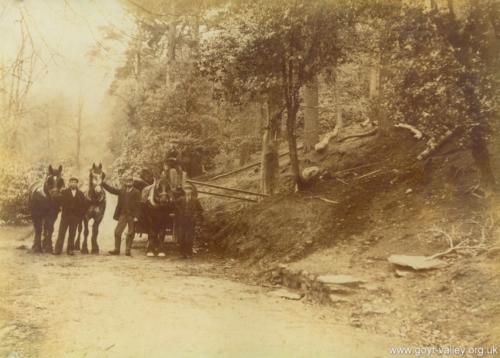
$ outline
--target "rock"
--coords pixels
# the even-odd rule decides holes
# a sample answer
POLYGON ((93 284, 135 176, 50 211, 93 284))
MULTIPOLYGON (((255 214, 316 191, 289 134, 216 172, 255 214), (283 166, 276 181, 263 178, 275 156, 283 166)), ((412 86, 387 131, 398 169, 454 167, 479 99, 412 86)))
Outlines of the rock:
POLYGON ((446 266, 446 262, 438 259, 432 259, 426 256, 419 256, 397 255, 392 255, 387 259, 391 263, 400 266, 409 267, 415 270, 426 270, 440 268, 446 266))
POLYGON ((348 303, 349 301, 349 300, 342 296, 335 294, 331 294, 330 293, 329 298, 332 303, 348 303))
POLYGON ((328 275, 322 275, 317 278, 318 281, 325 284, 332 285, 338 285, 357 286, 362 283, 365 283, 366 281, 359 278, 348 275, 335 275, 332 274, 328 275))
POLYGON ((360 319, 356 317, 355 318, 351 318, 350 323, 351 326, 359 328, 362 327, 362 323, 360 319))
POLYGON ((342 285, 328 284, 327 287, 329 292, 331 292, 339 294, 353 294, 354 292, 355 291, 351 288, 347 286, 342 285))
POLYGON ((308 167, 303 169, 302 174, 303 179, 307 182, 308 181, 316 177, 320 174, 321 170, 320 167, 316 166, 311 166, 313 167, 308 167))
POLYGON ((378 285, 374 284, 365 284, 361 285, 361 288, 368 290, 366 291, 374 292, 380 290, 380 287, 378 285))
POLYGON ((277 289, 279 290, 272 291, 268 294, 271 295, 271 296, 283 298, 291 300, 300 300, 303 296, 303 294, 301 294, 285 289, 277 289))
POLYGON ((386 305, 379 304, 377 305, 373 305, 369 303, 364 303, 362 306, 362 312, 365 314, 386 314, 391 313, 394 309, 389 307, 386 305))
POLYGON ((411 272, 406 270, 402 270, 396 269, 395 272, 396 277, 404 277, 408 276, 411 272))

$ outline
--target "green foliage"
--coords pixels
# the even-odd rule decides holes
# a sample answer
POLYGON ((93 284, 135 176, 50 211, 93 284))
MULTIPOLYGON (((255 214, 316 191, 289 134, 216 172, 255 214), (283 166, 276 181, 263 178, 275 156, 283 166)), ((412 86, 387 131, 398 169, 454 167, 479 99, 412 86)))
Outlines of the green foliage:
POLYGON ((174 61, 167 62, 168 36, 168 26, 161 21, 139 22, 139 31, 142 35, 141 44, 131 43, 127 63, 117 71, 111 92, 125 104, 125 114, 117 121, 126 129, 116 133, 120 138, 113 136, 111 142, 114 152, 119 152, 113 169, 118 174, 127 169, 137 172, 143 167, 158 171, 168 149, 175 147, 181 152, 187 152, 199 149, 203 154, 204 165, 208 166, 219 150, 221 144, 217 134, 220 130, 216 115, 217 105, 212 101, 211 84, 199 75, 192 63, 196 56, 196 50, 192 34, 186 33, 179 33, 176 43, 177 53, 174 61))
POLYGON ((499 84, 491 70, 493 66, 484 59, 485 51, 492 46, 487 29, 489 19, 486 12, 469 11, 463 19, 458 19, 448 13, 440 12, 436 10, 430 12, 418 7, 405 7, 401 13, 389 19, 384 51, 387 63, 387 79, 384 83, 384 103, 393 122, 405 122, 416 126, 432 137, 438 136, 449 130, 459 127, 467 134, 475 127, 481 126, 486 128, 493 117, 497 103, 499 84))
POLYGON ((200 69, 214 80, 230 99, 242 102, 246 96, 263 93, 277 87, 285 92, 288 81, 291 90, 296 91, 315 75, 327 66, 335 66, 343 57, 343 38, 338 33, 351 23, 350 8, 347 2, 317 1, 244 1, 236 6, 228 7, 213 16, 214 28, 204 36, 202 43, 202 56, 200 62, 200 69))
POLYGON ((25 223, 29 220, 30 214, 29 200, 30 188, 32 184, 42 179, 46 168, 38 167, 40 168, 26 167, 11 163, 4 163, 0 169, 0 185, 3 189, 0 193, 0 223, 17 224, 25 223))

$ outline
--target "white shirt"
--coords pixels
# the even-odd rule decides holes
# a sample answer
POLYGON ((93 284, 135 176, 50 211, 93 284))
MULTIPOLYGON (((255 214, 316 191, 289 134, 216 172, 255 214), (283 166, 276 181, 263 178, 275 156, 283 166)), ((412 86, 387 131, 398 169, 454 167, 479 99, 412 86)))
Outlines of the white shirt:
POLYGON ((76 195, 77 190, 75 189, 71 189, 72 196, 75 197, 76 195))

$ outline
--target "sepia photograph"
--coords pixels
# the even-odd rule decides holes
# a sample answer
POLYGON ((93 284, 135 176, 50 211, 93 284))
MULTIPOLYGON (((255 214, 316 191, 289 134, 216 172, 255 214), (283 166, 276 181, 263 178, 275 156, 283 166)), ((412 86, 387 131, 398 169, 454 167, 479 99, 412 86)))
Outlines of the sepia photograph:
POLYGON ((500 357, 500 0, 0 0, 0 358, 293 358, 500 357))

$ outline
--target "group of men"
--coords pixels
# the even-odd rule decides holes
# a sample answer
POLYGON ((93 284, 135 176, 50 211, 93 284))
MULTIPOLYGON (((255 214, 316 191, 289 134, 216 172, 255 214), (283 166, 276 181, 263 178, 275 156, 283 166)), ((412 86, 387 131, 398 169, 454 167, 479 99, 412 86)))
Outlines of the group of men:
MULTIPOLYGON (((134 181, 132 176, 125 176, 123 180, 124 186, 120 189, 114 187, 103 181, 103 187, 110 193, 118 196, 118 201, 113 218, 118 221, 115 230, 115 249, 109 252, 112 255, 120 255, 121 239, 124 230, 128 227, 128 231, 126 241, 126 255, 130 256, 133 238, 135 231, 135 225, 140 215, 140 210, 141 192, 133 187, 134 181)), ((74 255, 74 244, 76 233, 78 226, 82 221, 85 215, 86 205, 84 193, 78 188, 79 180, 75 177, 70 177, 68 188, 62 190, 61 195, 61 218, 56 242, 54 252, 55 255, 60 255, 62 251, 66 235, 68 233, 67 250, 67 255, 74 255)))
MULTIPOLYGON (((127 234, 125 242, 125 255, 131 256, 131 251, 136 225, 141 215, 141 205, 142 195, 140 189, 136 187, 134 179, 131 175, 126 175, 122 177, 123 187, 119 188, 114 187, 103 180, 102 187, 108 192, 118 196, 117 203, 113 217, 117 222, 114 233, 115 248, 108 253, 111 255, 120 255, 121 249, 121 238, 127 227, 127 234)), ((74 255, 74 245, 76 232, 86 213, 85 195, 78 187, 78 178, 71 177, 67 188, 62 190, 61 195, 61 219, 55 249, 53 253, 57 256, 61 254, 66 235, 68 232, 67 255, 74 255)), ((182 190, 183 177, 183 173, 181 168, 175 157, 168 157, 164 165, 164 171, 169 173, 169 181, 174 190, 182 190)), ((144 185, 152 184, 152 180, 145 179, 141 174, 142 181, 144 185)), ((186 235, 193 236, 195 233, 191 230, 185 230, 184 236, 186 235)), ((195 223, 186 223, 192 227, 195 223)))

